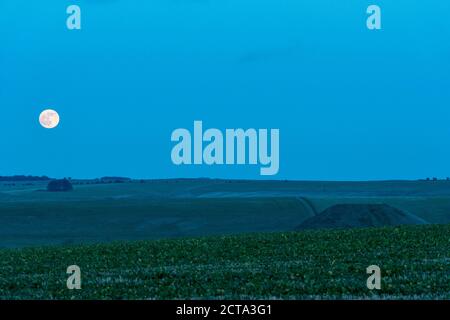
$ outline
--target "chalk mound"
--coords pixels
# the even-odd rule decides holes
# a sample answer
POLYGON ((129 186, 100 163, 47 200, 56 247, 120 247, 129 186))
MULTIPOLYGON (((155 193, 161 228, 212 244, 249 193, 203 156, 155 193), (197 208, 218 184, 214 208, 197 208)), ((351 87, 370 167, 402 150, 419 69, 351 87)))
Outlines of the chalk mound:
POLYGON ((386 226, 411 225, 427 224, 426 221, 410 213, 385 204, 338 204, 328 208, 316 216, 309 218, 303 222, 296 228, 297 230, 312 229, 329 229, 334 228, 338 229, 345 228, 379 227, 386 226))

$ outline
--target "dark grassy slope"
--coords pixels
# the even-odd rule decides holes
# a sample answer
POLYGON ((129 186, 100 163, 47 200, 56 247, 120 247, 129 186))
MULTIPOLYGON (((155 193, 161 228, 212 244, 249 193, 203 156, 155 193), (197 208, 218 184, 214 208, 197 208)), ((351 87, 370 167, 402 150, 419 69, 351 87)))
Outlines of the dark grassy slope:
POLYGON ((450 225, 426 225, 422 226, 336 231, 311 231, 295 233, 253 234, 237 236, 122 243, 103 245, 0 250, 0 298, 36 299, 150 299, 203 298, 340 298, 359 298, 450 299, 450 225), (377 263, 382 269, 382 291, 372 292, 366 288, 366 267, 377 263), (73 264, 80 265, 82 272, 82 290, 74 292, 66 289, 66 267, 73 264))
POLYGON ((249 232, 268 232, 292 230, 293 226, 309 217, 310 213, 299 200, 292 198, 246 198, 232 199, 175 199, 165 200, 129 199, 84 201, 49 201, 0 203, 0 247, 15 247, 54 244, 82 244, 123 240, 142 240, 181 237, 234 234, 249 232))
POLYGON ((136 240, 235 234, 245 232, 266 232, 289 231, 313 214, 339 203, 384 203, 409 212, 431 223, 450 223, 450 181, 392 181, 370 182, 313 182, 291 181, 233 181, 204 179, 200 180, 161 180, 112 184, 93 184, 75 185, 74 192, 62 193, 43 192, 47 183, 17 184, 13 186, 0 184, 0 247, 18 247, 35 245, 89 243, 119 240, 136 240))

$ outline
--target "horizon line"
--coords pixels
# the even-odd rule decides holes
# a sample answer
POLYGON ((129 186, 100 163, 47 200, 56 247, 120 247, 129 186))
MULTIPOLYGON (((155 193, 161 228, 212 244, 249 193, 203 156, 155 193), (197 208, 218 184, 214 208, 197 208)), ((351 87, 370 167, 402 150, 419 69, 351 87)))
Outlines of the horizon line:
MULTIPOLYGON (((334 180, 324 179, 292 179, 288 178, 268 179, 235 178, 205 177, 176 177, 154 178, 137 178, 117 175, 117 176, 110 175, 91 178, 75 178, 67 176, 65 177, 52 177, 45 175, 22 175, 17 174, 13 175, 0 175, 0 182, 2 178, 26 177, 35 178, 45 178, 40 181, 68 179, 69 180, 90 180, 113 179, 113 178, 120 179, 128 179, 132 181, 138 181, 142 180, 146 181, 171 180, 212 180, 235 181, 249 181, 272 182, 378 182, 407 181, 449 181, 450 177, 433 177, 401 179, 402 178, 376 179, 351 179, 347 180, 339 179, 334 180)), ((8 180, 2 180, 6 182, 8 180)))

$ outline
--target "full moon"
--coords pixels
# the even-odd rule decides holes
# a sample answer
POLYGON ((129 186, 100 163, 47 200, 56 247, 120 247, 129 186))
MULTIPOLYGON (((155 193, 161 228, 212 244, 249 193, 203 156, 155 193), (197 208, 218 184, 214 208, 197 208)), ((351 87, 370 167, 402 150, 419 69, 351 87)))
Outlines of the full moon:
POLYGON ((59 114, 54 110, 48 109, 43 111, 42 111, 39 117, 39 122, 41 126, 47 129, 52 129, 58 126, 60 119, 59 114))

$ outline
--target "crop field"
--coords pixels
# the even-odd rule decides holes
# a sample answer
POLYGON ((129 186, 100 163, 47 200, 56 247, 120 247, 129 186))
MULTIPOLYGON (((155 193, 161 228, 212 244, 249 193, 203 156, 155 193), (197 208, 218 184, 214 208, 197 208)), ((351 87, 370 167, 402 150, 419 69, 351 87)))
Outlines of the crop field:
POLYGON ((276 233, 260 233, 232 236, 126 242, 81 246, 62 246, 0 250, 0 298, 5 299, 235 299, 243 298, 260 299, 450 299, 450 225, 426 225, 419 226, 329 231, 315 231, 276 233), (380 266, 382 273, 382 290, 369 291, 366 286, 366 267, 374 264, 380 266), (66 286, 66 268, 73 263, 81 267, 82 290, 68 290, 66 286))
POLYGON ((100 184, 89 181, 77 181, 72 192, 46 192, 46 182, 0 183, 0 299, 309 299, 450 299, 450 181, 323 182, 196 180, 179 179, 138 181, 123 183, 100 184), (335 204, 387 204, 419 217, 429 223, 421 226, 412 226, 294 232, 301 223, 335 204), (368 291, 366 267, 377 264, 382 269, 382 290, 368 291), (82 290, 68 290, 66 269, 69 265, 79 265, 82 273, 82 290))

